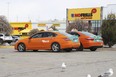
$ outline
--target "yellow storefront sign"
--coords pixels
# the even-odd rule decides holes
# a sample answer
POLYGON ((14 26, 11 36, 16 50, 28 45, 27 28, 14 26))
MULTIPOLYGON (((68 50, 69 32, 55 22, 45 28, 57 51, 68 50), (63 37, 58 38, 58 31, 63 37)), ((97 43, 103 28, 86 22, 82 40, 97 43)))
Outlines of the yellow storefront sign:
POLYGON ((52 26, 60 26, 60 24, 52 24, 52 26))
POLYGON ((45 26, 47 25, 43 23, 39 23, 38 26, 45 26))
POLYGON ((69 21, 78 20, 76 19, 90 20, 100 20, 101 18, 101 7, 98 7, 94 8, 83 8, 69 9, 67 11, 67 18, 69 21))
POLYGON ((10 22, 11 27, 12 25, 13 31, 12 35, 20 35, 20 32, 23 30, 27 29, 31 30, 32 28, 32 23, 30 22, 10 22))

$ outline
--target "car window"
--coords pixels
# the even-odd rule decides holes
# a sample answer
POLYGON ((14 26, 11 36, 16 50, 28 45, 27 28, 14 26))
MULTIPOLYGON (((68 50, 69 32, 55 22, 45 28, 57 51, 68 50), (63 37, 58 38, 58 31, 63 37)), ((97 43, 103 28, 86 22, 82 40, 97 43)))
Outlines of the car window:
POLYGON ((0 34, 0 37, 4 35, 0 34))
POLYGON ((42 33, 38 33, 34 35, 33 34, 32 38, 41 38, 43 34, 42 33))
POLYGON ((5 36, 11 36, 9 34, 5 34, 5 36))
POLYGON ((68 34, 74 35, 81 36, 76 32, 71 32, 68 34))
POLYGON ((44 32, 43 35, 43 37, 55 37, 57 35, 55 33, 49 32, 44 32))

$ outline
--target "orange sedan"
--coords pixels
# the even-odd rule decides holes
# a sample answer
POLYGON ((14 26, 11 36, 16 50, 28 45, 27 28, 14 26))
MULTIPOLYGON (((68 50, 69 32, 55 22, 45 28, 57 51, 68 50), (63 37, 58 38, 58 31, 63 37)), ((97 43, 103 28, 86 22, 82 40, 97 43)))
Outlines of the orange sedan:
POLYGON ((40 50, 51 50, 55 52, 57 52, 63 49, 63 50, 67 51, 71 51, 73 47, 74 48, 77 49, 80 45, 80 43, 78 39, 78 36, 71 35, 67 33, 63 32, 60 32, 56 31, 57 32, 40 32, 31 36, 28 38, 23 39, 18 41, 15 45, 15 49, 19 51, 20 52, 26 51, 27 50, 31 50, 35 51, 40 50))
POLYGON ((94 51, 98 48, 104 47, 103 46, 103 42, 101 37, 88 32, 85 32, 81 31, 83 32, 79 31, 77 32, 70 32, 71 35, 78 35, 79 37, 80 42, 81 44, 79 48, 78 49, 79 51, 83 51, 83 49, 91 49, 89 50, 94 51))

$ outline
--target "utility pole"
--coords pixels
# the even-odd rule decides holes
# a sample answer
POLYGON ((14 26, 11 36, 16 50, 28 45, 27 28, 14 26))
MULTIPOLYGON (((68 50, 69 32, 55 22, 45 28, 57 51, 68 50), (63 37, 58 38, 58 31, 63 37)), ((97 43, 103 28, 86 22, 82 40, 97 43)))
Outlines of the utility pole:
POLYGON ((10 2, 7 2, 7 9, 8 13, 7 11, 8 15, 7 13, 8 19, 9 22, 9 8, 10 2))
POLYGON ((16 18, 16 19, 18 23, 18 15, 16 18))

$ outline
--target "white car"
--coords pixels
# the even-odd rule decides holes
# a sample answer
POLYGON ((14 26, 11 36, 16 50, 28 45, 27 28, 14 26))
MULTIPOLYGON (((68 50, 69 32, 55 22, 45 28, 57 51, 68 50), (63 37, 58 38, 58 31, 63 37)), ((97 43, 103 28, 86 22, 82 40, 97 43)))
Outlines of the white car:
POLYGON ((0 44, 4 44, 2 43, 6 42, 10 44, 12 41, 13 43, 13 39, 12 36, 6 34, 0 33, 0 44))
POLYGON ((13 42, 19 41, 18 40, 21 38, 19 36, 13 35, 12 34, 13 42))

